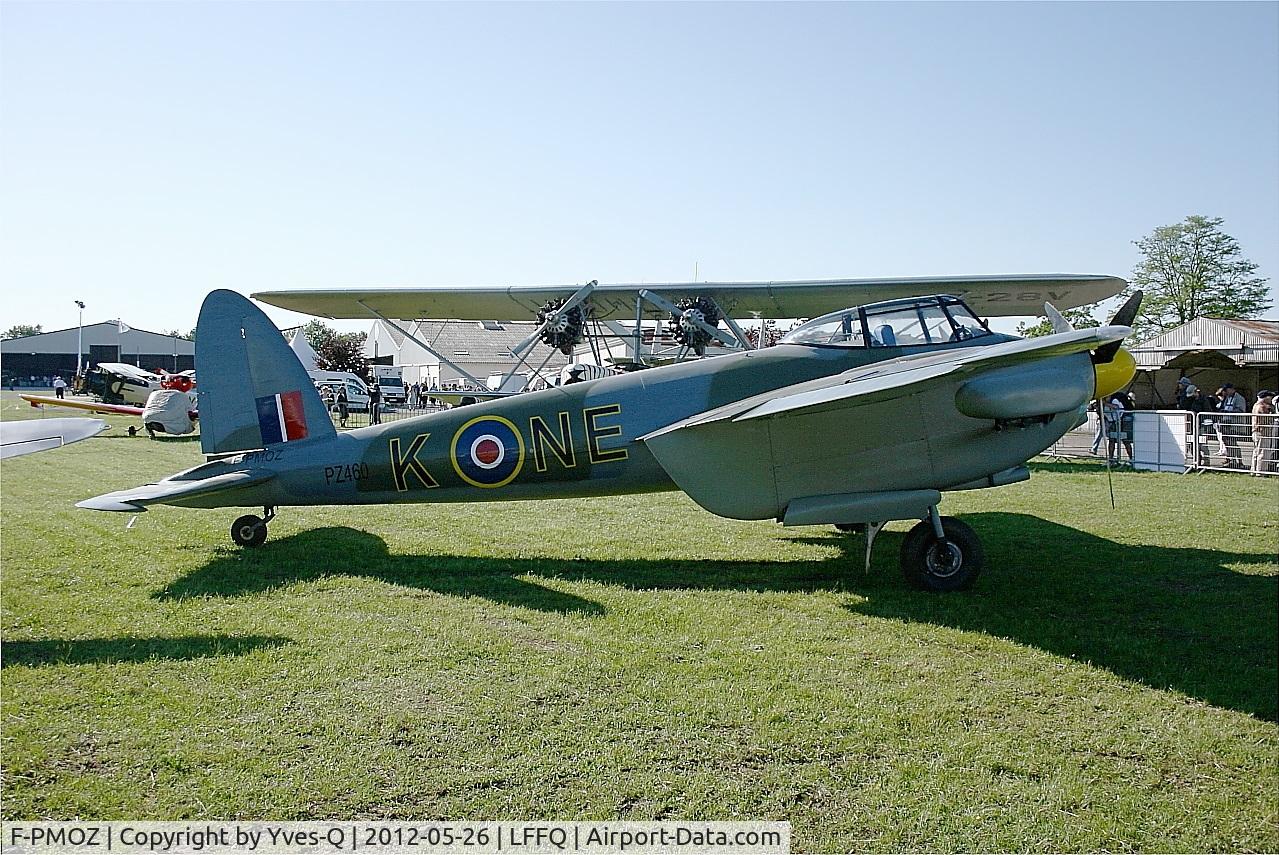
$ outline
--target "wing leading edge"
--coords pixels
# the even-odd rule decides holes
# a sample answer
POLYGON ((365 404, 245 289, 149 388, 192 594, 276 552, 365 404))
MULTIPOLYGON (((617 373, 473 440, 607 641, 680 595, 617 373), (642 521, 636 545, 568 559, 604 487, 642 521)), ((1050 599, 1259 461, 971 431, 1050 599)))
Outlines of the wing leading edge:
MULTIPOLYGON (((655 291, 669 298, 681 296, 711 296, 729 314, 737 316, 758 312, 765 318, 815 317, 844 307, 945 292, 962 298, 979 314, 990 316, 1042 315, 1045 301, 1065 309, 1092 304, 1116 295, 1128 284, 1119 277, 1075 274, 1038 275, 977 276, 737 282, 697 282, 634 284, 608 283, 596 285, 590 298, 595 317, 601 320, 632 320, 641 290, 655 291)), ((305 314, 338 319, 370 319, 379 316, 408 319, 516 320, 530 317, 547 302, 574 294, 578 286, 534 286, 515 285, 470 287, 424 286, 256 292, 251 295, 255 300, 305 314)))

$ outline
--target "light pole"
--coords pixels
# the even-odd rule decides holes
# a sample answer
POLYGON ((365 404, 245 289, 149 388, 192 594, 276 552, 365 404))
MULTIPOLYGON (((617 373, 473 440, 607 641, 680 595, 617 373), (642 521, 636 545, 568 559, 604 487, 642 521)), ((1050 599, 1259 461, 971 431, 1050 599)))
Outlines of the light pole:
POLYGON ((77 344, 77 363, 76 374, 78 378, 81 374, 83 348, 82 344, 83 324, 83 312, 85 308, 85 303, 79 300, 74 300, 79 310, 79 324, 77 344))

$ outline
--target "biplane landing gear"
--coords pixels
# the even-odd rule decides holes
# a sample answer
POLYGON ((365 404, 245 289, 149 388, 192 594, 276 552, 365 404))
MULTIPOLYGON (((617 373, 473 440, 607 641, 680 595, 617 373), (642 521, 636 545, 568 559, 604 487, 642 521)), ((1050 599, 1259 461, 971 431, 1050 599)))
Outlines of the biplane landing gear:
POLYGON ((264 517, 259 517, 255 515, 247 515, 237 518, 231 527, 230 533, 233 541, 241 547, 256 547, 262 545, 266 540, 268 533, 267 525, 275 515, 275 511, 273 507, 264 508, 264 517))
POLYGON ((984 553, 980 540, 971 527, 956 518, 939 516, 934 506, 929 518, 919 523, 910 530, 902 543, 900 561, 903 574, 909 584, 919 589, 940 592, 962 590, 970 587, 981 571, 984 561, 984 553))

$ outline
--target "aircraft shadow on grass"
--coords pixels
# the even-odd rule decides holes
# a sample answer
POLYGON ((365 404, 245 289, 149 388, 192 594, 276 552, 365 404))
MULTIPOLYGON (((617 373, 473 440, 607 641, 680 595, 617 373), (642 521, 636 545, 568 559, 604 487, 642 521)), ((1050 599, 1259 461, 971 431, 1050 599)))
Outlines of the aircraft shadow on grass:
POLYGON ((99 435, 94 439, 148 441, 158 441, 166 444, 175 443, 192 443, 201 441, 199 434, 180 436, 174 436, 166 434, 158 434, 155 440, 150 439, 140 426, 137 435, 131 437, 127 432, 127 428, 113 429, 99 435))
POLYGON ((145 638, 120 637, 110 638, 6 640, 0 650, 0 663, 3 667, 24 666, 137 663, 155 660, 188 660, 218 656, 241 655, 260 649, 292 643, 291 639, 275 636, 192 635, 188 636, 145 638))
POLYGON ((1279 595, 1279 578, 1238 572, 1228 565, 1273 563, 1276 556, 1198 548, 1122 544, 1026 514, 980 513, 963 516, 984 541, 988 567, 972 591, 955 594, 922 593, 906 587, 896 567, 903 532, 883 532, 877 541, 871 573, 862 573, 863 538, 828 532, 793 537, 797 542, 834 547, 839 554, 829 559, 795 561, 503 558, 444 555, 392 555, 380 536, 345 527, 315 529, 270 542, 261 549, 221 556, 152 595, 161 599, 249 595, 330 576, 364 577, 450 596, 483 598, 497 603, 551 612, 599 615, 606 611, 600 603, 537 583, 529 578, 596 582, 635 590, 846 591, 861 597, 847 608, 856 613, 985 633, 1093 664, 1157 689, 1173 689, 1208 702, 1273 720, 1279 719, 1275 610, 1279 595))

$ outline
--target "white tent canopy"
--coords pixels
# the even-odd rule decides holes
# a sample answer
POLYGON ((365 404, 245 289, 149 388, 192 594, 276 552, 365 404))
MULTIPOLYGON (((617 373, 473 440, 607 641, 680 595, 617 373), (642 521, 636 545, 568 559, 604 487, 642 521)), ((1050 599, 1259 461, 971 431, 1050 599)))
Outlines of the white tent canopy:
POLYGON ((306 339, 300 327, 294 334, 290 344, 291 348, 297 355, 304 368, 308 371, 314 370, 318 367, 316 362, 317 354, 306 339))

